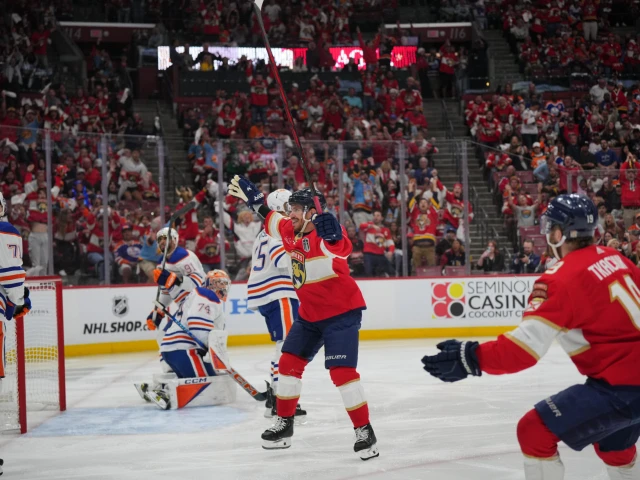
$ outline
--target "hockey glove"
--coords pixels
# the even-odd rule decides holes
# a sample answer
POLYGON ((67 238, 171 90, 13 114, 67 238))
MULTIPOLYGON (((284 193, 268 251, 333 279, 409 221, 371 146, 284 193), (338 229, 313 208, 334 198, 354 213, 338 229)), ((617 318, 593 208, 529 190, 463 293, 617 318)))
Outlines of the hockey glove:
POLYGON ((252 208, 256 211, 260 206, 264 204, 264 194, 253 183, 246 179, 235 175, 228 188, 228 193, 233 196, 238 198, 246 202, 248 206, 252 208))
POLYGON ((14 318, 21 318, 27 315, 33 306, 29 297, 29 291, 26 286, 24 289, 24 295, 23 304, 15 308, 14 318))
POLYGON ((155 268, 153 274, 154 272, 154 280, 159 286, 164 287, 168 289, 175 285, 180 285, 181 282, 174 273, 170 272, 164 269, 155 268))
POLYGON ((155 309, 147 316, 147 328, 150 330, 156 330, 159 326, 165 315, 160 309, 155 309))
POLYGON ((7 299, 6 306, 4 314, 5 318, 9 321, 13 319, 14 314, 16 306, 11 302, 7 299))
POLYGON ((323 240, 330 242, 340 241, 343 237, 341 225, 336 218, 330 213, 320 213, 322 214, 315 215, 312 221, 316 229, 316 232, 323 240))
POLYGON ((480 343, 467 341, 463 342, 455 340, 448 340, 438 344, 437 347, 441 352, 432 356, 426 356, 421 359, 425 370, 435 377, 445 382, 455 382, 464 379, 469 375, 478 376, 482 375, 477 356, 475 352, 480 343))

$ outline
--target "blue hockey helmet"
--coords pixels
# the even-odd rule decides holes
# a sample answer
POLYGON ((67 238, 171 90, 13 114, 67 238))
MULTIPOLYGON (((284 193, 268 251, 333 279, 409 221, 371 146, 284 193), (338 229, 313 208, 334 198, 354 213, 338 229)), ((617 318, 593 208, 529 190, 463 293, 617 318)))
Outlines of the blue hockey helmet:
POLYGON ((595 232, 598 221, 598 212, 594 203, 587 196, 576 194, 564 194, 556 197, 549 204, 547 210, 543 215, 546 221, 546 231, 547 241, 553 250, 555 255, 559 258, 557 250, 567 239, 592 238, 595 232), (561 241, 556 243, 552 243, 550 236, 554 227, 559 227, 563 235, 561 241))

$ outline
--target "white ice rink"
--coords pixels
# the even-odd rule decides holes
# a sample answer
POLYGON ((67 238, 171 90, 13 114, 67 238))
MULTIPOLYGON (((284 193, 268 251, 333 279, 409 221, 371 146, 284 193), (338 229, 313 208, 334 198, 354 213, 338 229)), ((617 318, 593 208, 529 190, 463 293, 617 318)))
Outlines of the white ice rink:
MULTIPOLYGON (((474 378, 454 384, 443 384, 422 371, 421 356, 434 351, 435 340, 362 342, 359 366, 380 450, 380 457, 363 463, 353 452, 353 430, 338 393, 323 366, 322 351, 305 372, 301 403, 308 412, 308 424, 296 428, 291 449, 269 452, 261 448, 260 433, 271 423, 263 417, 263 406, 239 389, 237 404, 229 406, 162 411, 140 399, 132 384, 149 378, 157 369, 157 356, 151 352, 112 356, 71 358, 67 362, 68 411, 31 427, 25 436, 0 435, 0 457, 5 460, 5 479, 55 480, 82 479, 154 480, 169 479, 227 479, 322 480, 345 479, 517 480, 524 479, 515 431, 517 420, 539 400, 582 379, 564 353, 555 344, 540 364, 528 371, 511 376, 474 378)), ((235 368, 261 390, 267 377, 272 347, 231 348, 230 356, 235 368)), ((561 445, 568 480, 606 480, 604 468, 591 448, 578 454, 561 445)))

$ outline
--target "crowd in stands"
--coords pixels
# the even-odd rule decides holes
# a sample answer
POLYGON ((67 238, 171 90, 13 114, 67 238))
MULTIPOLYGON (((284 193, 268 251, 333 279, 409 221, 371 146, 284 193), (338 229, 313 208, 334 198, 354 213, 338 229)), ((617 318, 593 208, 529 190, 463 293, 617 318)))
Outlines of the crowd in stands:
POLYGON ((601 75, 611 76, 626 73, 638 73, 640 64, 640 50, 637 37, 632 35, 622 37, 612 32, 611 27, 622 24, 632 25, 631 20, 637 17, 639 12, 638 5, 633 2, 601 2, 589 0, 583 2, 544 2, 534 6, 529 3, 505 4, 502 9, 500 19, 505 36, 518 60, 521 72, 533 77, 550 77, 562 78, 577 73, 594 76, 601 75))
POLYGON ((599 227, 595 237, 599 244, 615 246, 634 258, 639 232, 635 221, 640 211, 640 181, 637 177, 636 165, 640 149, 640 110, 636 107, 640 97, 640 88, 636 85, 625 87, 622 82, 600 78, 587 93, 578 92, 561 100, 554 92, 545 101, 532 84, 528 92, 521 95, 513 93, 508 85, 503 92, 486 99, 480 96, 468 102, 465 112, 467 125, 478 143, 478 155, 492 184, 511 242, 529 250, 518 254, 530 258, 530 251, 537 256, 527 268, 515 257, 513 271, 543 270, 551 260, 545 251, 544 230, 540 217, 553 197, 564 192, 582 193, 590 197, 599 208, 599 227))
POLYGON ((53 67, 48 60, 48 52, 50 45, 50 35, 56 27, 53 4, 42 2, 11 1, 2 3, 3 9, 3 20, 0 24, 0 90, 16 91, 23 90, 39 90, 50 81, 53 71, 53 67))

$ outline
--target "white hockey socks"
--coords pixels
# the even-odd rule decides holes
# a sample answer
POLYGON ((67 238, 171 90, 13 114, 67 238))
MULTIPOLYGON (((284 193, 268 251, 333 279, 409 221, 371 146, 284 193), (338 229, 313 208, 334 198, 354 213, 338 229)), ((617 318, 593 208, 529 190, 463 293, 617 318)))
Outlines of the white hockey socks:
POLYGON ((292 376, 283 375, 279 376, 278 383, 278 391, 277 398, 283 400, 296 400, 300 397, 302 386, 302 382, 299 378, 292 376))
POLYGON ((284 341, 280 340, 275 342, 275 350, 273 358, 271 364, 271 387, 273 391, 274 395, 277 394, 277 390, 279 375, 279 362, 284 341))
POLYGON ((617 467, 606 465, 607 472, 610 480, 640 480, 640 466, 635 460, 632 464, 624 466, 617 467))
POLYGON ((548 459, 542 459, 524 456, 524 464, 525 476, 526 480, 564 480, 564 466, 559 456, 557 455, 548 459))

